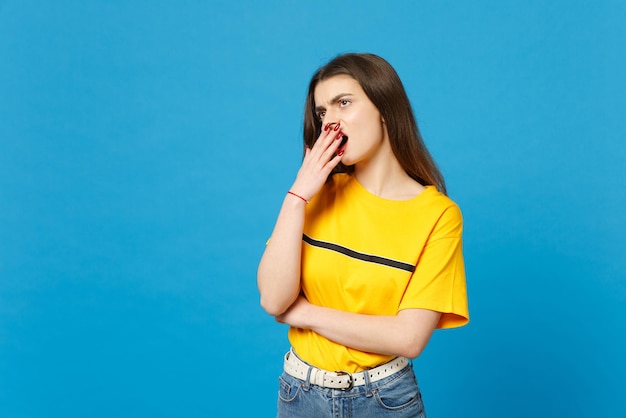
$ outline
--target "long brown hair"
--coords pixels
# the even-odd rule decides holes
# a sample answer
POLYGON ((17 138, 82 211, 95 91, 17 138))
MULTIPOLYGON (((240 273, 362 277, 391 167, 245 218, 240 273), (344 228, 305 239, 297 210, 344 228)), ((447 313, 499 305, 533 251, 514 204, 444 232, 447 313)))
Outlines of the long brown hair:
MULTIPOLYGON (((320 81, 339 75, 348 75, 357 81, 367 96, 377 108, 386 124, 392 150, 398 161, 409 176, 423 185, 434 185, 442 193, 446 193, 445 181, 435 162, 425 145, 418 128, 410 102, 400 79, 393 67, 384 59, 376 55, 350 53, 337 56, 315 73, 310 81, 304 115, 304 145, 311 148, 321 133, 321 123, 315 112, 314 90, 320 81)), ((354 166, 347 166, 340 163, 332 173, 344 172, 349 173, 354 171, 354 166)))

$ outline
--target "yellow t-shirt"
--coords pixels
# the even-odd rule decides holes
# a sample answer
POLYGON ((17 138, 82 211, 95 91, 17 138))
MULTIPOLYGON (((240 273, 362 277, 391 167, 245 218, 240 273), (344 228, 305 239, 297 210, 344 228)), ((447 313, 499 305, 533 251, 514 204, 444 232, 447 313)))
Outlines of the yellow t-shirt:
MULTIPOLYGON (((464 325, 469 321, 464 265, 462 253, 462 217, 459 208, 453 201, 430 186, 413 199, 401 201, 383 199, 370 193, 349 174, 336 174, 307 206, 303 239, 301 282, 304 294, 312 304, 350 312, 375 315, 395 315, 401 310, 409 308, 429 309, 443 313, 437 328, 450 328, 464 325)), ((290 328, 289 339, 296 354, 309 363, 323 369, 354 372, 377 366, 391 359, 389 356, 364 352, 337 344, 310 330, 290 328)))

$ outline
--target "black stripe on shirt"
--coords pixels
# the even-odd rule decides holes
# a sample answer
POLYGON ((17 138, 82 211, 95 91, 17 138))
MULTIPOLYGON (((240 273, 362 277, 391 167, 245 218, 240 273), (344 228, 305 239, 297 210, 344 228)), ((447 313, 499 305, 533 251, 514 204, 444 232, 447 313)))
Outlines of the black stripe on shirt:
POLYGON ((316 240, 304 234, 303 235, 303 240, 310 245, 321 248, 331 250, 356 259, 364 261, 383 265, 403 270, 412 273, 414 272, 415 266, 411 264, 398 261, 378 256, 358 252, 334 243, 316 240))

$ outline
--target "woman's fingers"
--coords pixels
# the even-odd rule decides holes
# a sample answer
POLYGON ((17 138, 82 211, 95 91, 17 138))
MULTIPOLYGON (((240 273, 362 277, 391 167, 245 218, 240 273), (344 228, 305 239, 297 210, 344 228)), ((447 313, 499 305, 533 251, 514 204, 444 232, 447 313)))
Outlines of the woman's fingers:
POLYGON ((340 124, 333 125, 327 124, 311 149, 311 159, 315 162, 324 164, 324 165, 331 161, 334 156, 336 151, 340 145, 343 134, 340 128, 340 124))
POLYGON ((341 160, 342 156, 335 154, 341 143, 342 134, 339 124, 334 125, 326 125, 317 140, 311 148, 306 148, 302 165, 299 171, 292 189, 309 200, 316 194, 323 185, 334 168, 338 165, 341 160))

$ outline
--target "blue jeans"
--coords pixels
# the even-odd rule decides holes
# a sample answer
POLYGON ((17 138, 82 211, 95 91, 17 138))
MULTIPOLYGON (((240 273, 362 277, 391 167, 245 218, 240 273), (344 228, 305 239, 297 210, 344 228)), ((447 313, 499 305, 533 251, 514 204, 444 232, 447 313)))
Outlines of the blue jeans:
POLYGON ((401 370, 390 376, 375 382, 367 382, 348 391, 324 388, 317 386, 283 373, 279 379, 278 410, 278 418, 292 418, 296 417, 311 418, 334 418, 351 417, 366 418, 371 417, 382 418, 387 417, 426 418, 420 392, 411 363, 401 370))

